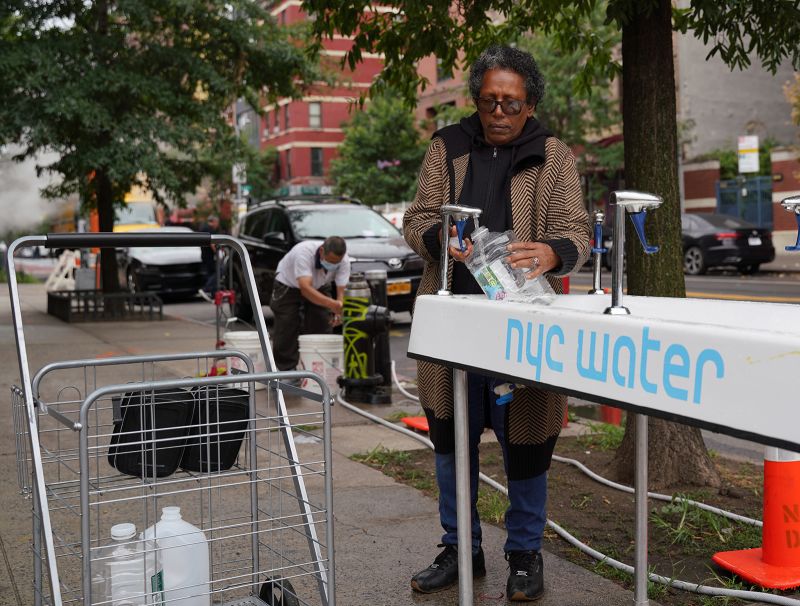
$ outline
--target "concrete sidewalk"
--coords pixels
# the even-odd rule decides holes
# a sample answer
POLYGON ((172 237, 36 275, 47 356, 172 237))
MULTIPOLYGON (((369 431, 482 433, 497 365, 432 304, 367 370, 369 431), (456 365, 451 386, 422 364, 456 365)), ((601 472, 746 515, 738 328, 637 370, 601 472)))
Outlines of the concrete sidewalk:
MULTIPOLYGON (((379 445, 393 449, 410 449, 422 447, 418 442, 371 423, 340 406, 334 407, 333 452, 336 570, 336 597, 343 606, 377 605, 396 606, 416 604, 447 605, 459 603, 457 588, 429 596, 412 593, 409 585, 410 575, 431 563, 441 535, 436 502, 421 493, 347 457, 354 453, 370 451, 379 445)), ((47 315, 45 291, 42 285, 22 285, 23 319, 31 368, 34 372, 49 362, 111 355, 200 351, 214 348, 214 328, 167 317, 164 321, 67 324, 47 315)), ((30 502, 18 495, 14 433, 8 397, 10 385, 19 384, 14 337, 7 293, 0 298, 0 353, 6 362, 0 370, 0 389, 7 399, 0 418, 0 508, 4 512, 0 520, 0 605, 16 606, 32 604, 32 575, 29 545, 31 529, 30 502)), ((634 601, 632 593, 607 580, 551 554, 545 553, 546 594, 539 603, 545 606, 626 606, 634 601)), ((488 524, 483 527, 488 576, 475 582, 475 603, 503 604, 507 569, 502 550, 505 532, 488 524)), ((372 407, 370 411, 385 415, 399 407, 372 407)))

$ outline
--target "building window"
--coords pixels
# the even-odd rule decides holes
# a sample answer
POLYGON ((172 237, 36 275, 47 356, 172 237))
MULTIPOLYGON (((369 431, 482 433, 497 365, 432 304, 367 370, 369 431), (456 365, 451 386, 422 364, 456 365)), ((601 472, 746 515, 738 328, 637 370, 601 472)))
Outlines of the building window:
POLYGON ((323 152, 322 148, 311 148, 311 176, 319 177, 323 176, 323 152))
POLYGON ((286 157, 286 178, 291 180, 292 176, 291 155, 291 150, 287 149, 285 159, 286 157))
MULTIPOLYGON (((446 119, 446 114, 443 116, 439 116, 437 110, 436 119, 436 128, 437 130, 441 129, 450 124, 454 123, 452 118, 446 119)), ((446 110, 451 108, 455 109, 455 100, 450 102, 444 103, 439 106, 439 110, 446 110)))
POLYGON ((286 131, 288 131, 290 127, 290 123, 289 104, 287 103, 284 107, 284 127, 286 131))
POLYGON ((274 122, 273 131, 276 135, 280 132, 279 117, 279 108, 275 107, 274 118, 274 122))
POLYGON ((262 139, 268 139, 270 135, 270 113, 266 112, 264 116, 264 126, 262 139))
POLYGON ((322 128, 321 106, 321 102, 310 102, 308 108, 309 106, 309 127, 314 128, 322 128))
POLYGON ((451 68, 445 70, 442 66, 442 59, 437 57, 437 83, 442 82, 453 79, 453 72, 451 68))

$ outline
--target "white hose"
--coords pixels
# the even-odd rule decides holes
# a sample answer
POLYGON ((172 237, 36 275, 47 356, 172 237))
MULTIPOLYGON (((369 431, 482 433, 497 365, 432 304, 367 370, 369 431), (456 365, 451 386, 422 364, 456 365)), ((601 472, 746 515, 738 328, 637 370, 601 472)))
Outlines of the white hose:
POLYGON ((412 394, 405 390, 400 383, 397 376, 396 371, 396 365, 394 359, 391 362, 391 367, 392 379, 395 385, 403 396, 419 403, 419 397, 412 394))
MULTIPOLYGON (((744 516, 676 495, 672 496, 653 492, 647 492, 649 498, 662 501, 687 503, 696 507, 733 520, 759 527, 764 526, 762 521, 744 516)), ((569 464, 575 466, 591 478, 598 482, 615 489, 632 494, 634 493, 634 488, 608 480, 592 471, 582 463, 574 459, 561 457, 553 454, 552 459, 558 462, 569 464)))
MULTIPOLYGON (((800 601, 792 598, 754 591, 734 590, 707 586, 669 578, 649 572, 648 577, 650 581, 685 591, 712 596, 722 596, 784 606, 800 606, 800 601)), ((616 569, 631 574, 635 573, 633 567, 603 554, 582 542, 555 523, 548 519, 547 524, 550 528, 569 543, 593 558, 616 569)), ((342 406, 372 421, 404 434, 433 449, 433 444, 429 439, 414 432, 363 410, 349 403, 342 398, 341 393, 337 393, 336 400, 342 406)), ((616 489, 632 493, 634 488, 613 482, 593 472, 578 461, 553 455, 555 461, 574 465, 595 480, 616 489)), ((675 501, 681 501, 744 523, 762 526, 760 521, 680 497, 674 497, 675 501)), ((508 496, 507 488, 483 473, 479 473, 480 480, 508 496)), ((405 391, 399 384, 396 374, 394 360, 391 367, 393 381, 404 396, 419 401, 417 397, 405 391)), ((666 495, 648 492, 648 497, 660 500, 672 501, 673 497, 666 495)))

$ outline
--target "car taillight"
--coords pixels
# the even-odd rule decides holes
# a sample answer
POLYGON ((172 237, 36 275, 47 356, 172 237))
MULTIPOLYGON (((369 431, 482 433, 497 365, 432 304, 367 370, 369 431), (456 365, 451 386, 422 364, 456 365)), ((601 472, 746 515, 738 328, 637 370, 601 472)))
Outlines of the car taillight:
POLYGON ((738 234, 734 232, 722 232, 715 234, 715 238, 718 240, 722 241, 726 240, 735 239, 737 238, 738 234))

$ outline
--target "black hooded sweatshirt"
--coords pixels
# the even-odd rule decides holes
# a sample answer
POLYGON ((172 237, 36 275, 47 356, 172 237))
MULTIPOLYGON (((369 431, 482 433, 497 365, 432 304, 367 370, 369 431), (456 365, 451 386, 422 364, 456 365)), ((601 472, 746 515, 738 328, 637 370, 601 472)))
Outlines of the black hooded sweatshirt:
MULTIPOLYGON (((457 204, 478 208, 483 211, 478 222, 493 232, 501 232, 512 228, 510 187, 513 176, 529 167, 545 163, 545 139, 554 135, 533 118, 527 120, 520 135, 507 145, 493 146, 485 140, 477 112, 460 121, 459 125, 445 128, 459 128, 469 136, 471 141, 470 157, 463 187, 457 204)), ((451 291, 456 294, 482 294, 481 288, 463 263, 454 263, 451 291)), ((441 228, 435 225, 423 235, 423 240, 431 255, 438 259, 441 251, 438 238, 441 228)), ((475 228, 471 219, 464 231, 466 237, 475 228)), ((441 131, 437 131, 432 137, 440 136, 441 131)))

